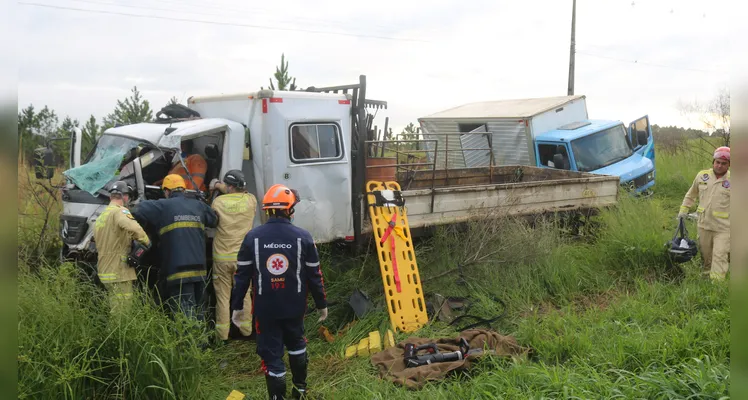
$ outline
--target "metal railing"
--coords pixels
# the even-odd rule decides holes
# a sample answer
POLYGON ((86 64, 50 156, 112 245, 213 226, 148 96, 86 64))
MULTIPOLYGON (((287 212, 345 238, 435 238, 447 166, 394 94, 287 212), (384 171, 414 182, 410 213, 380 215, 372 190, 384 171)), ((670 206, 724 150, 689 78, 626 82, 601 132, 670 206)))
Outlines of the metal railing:
MULTIPOLYGON (((365 165, 367 171, 371 168, 395 168, 395 179, 399 180, 399 172, 404 171, 409 182, 403 186, 403 190, 407 190, 415 177, 416 171, 429 169, 417 167, 430 167, 431 173, 430 185, 431 191, 431 213, 434 209, 436 173, 439 153, 444 153, 444 160, 445 187, 449 185, 449 164, 449 152, 489 151, 489 182, 493 182, 495 161, 492 143, 492 132, 484 133, 487 137, 488 141, 488 147, 468 148, 449 149, 449 140, 445 140, 445 150, 439 150, 439 139, 416 139, 370 140, 365 141, 366 158, 384 158, 386 152, 390 154, 395 153, 395 163, 382 165, 365 165), (413 153, 427 154, 433 153, 432 162, 409 162, 414 158, 413 153), (406 143, 427 144, 433 144, 433 148, 426 146, 417 146, 418 149, 401 150, 401 145, 406 143), (406 162, 400 162, 400 155, 405 155, 406 162), (387 147, 394 144, 395 148, 387 147)), ((466 133, 439 133, 428 135, 443 136, 447 139, 451 136, 460 136, 466 133)))

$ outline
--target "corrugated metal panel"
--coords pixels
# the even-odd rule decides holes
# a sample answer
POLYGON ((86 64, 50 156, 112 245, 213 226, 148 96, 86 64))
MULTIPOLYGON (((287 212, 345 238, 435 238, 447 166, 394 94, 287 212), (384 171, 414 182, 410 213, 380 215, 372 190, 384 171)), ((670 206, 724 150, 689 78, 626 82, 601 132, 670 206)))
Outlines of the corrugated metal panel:
POLYGON ((535 164, 530 162, 529 148, 524 123, 517 120, 505 120, 494 120, 487 122, 488 128, 492 135, 492 146, 495 160, 494 166, 511 165, 520 165, 535 164))
POLYGON ((463 151, 466 167, 470 168, 475 167, 485 167, 490 165, 491 157, 491 153, 489 149, 489 143, 488 136, 485 125, 459 137, 463 149, 486 149, 484 150, 465 150, 463 151))
MULTIPOLYGON (((511 165, 534 165, 534 161, 531 162, 532 156, 529 152, 529 147, 524 121, 513 119, 492 119, 487 120, 467 119, 463 120, 421 120, 423 134, 425 139, 438 139, 438 155, 436 165, 436 169, 444 169, 445 150, 447 145, 445 136, 436 134, 449 133, 449 149, 474 148, 489 147, 485 138, 482 143, 476 143, 469 146, 460 139, 458 123, 485 123, 492 136, 492 145, 494 156, 494 166, 511 165)), ((459 152, 449 151, 449 169, 470 166, 471 161, 466 164, 465 157, 471 158, 474 154, 465 154, 459 152)), ((478 140, 473 134, 463 140, 478 140)), ((432 158, 433 150, 429 154, 429 162, 433 162, 432 158)), ((480 153, 468 151, 466 153, 480 153)))
MULTIPOLYGON (((422 133, 425 139, 438 140, 438 147, 436 161, 436 169, 445 169, 445 160, 449 156, 448 169, 465 168, 465 159, 462 151, 454 151, 462 148, 460 137, 455 134, 459 133, 456 121, 424 121, 422 124, 422 133), (442 135, 447 132, 451 135, 442 135)), ((429 155, 429 162, 433 162, 433 158, 434 153, 432 148, 429 148, 428 157, 429 155)))

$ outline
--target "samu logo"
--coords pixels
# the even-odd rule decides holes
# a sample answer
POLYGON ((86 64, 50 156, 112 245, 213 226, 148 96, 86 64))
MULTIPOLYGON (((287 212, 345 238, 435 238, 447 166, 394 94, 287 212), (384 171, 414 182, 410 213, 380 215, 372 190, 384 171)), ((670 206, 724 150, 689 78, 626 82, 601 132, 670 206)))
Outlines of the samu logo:
POLYGON ((288 269, 288 259, 282 254, 274 254, 268 258, 266 264, 266 268, 271 274, 276 276, 284 274, 288 269))

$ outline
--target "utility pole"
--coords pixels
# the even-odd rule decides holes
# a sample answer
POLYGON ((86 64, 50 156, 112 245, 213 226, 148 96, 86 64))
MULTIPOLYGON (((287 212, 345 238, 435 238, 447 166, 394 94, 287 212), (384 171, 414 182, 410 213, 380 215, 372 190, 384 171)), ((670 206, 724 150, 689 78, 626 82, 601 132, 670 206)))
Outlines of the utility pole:
POLYGON ((570 55, 569 64, 569 69, 568 86, 567 95, 572 96, 574 93, 575 55, 575 27, 576 5, 576 0, 573 0, 572 22, 571 29, 570 55))

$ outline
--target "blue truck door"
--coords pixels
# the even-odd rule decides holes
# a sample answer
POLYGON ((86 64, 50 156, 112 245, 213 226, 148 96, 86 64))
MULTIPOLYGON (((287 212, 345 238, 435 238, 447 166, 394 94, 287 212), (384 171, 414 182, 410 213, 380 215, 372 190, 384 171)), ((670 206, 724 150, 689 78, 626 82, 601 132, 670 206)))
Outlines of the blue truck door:
POLYGON ((634 151, 649 159, 654 163, 655 159, 655 155, 654 142, 648 117, 648 115, 646 115, 632 122, 629 126, 629 140, 634 151))

